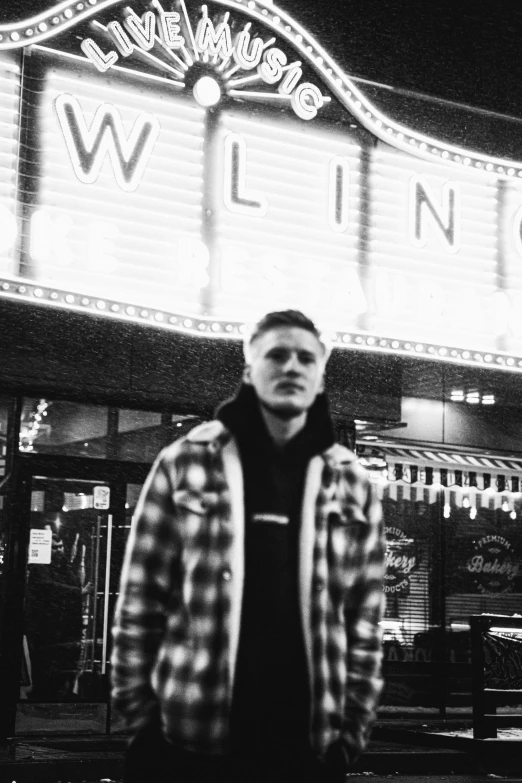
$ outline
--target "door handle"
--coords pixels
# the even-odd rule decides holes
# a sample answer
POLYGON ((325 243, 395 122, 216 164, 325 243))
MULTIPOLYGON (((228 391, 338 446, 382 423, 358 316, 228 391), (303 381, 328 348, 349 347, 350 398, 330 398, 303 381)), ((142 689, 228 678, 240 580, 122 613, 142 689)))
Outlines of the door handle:
POLYGON ((106 560, 105 575, 103 621, 102 650, 101 669, 102 674, 106 674, 107 658, 108 626, 108 616, 110 592, 110 570, 111 562, 112 534, 113 516, 109 513, 107 523, 107 539, 106 560))
POLYGON ((98 609, 99 600, 98 595, 99 572, 100 556, 101 516, 97 516, 95 539, 95 549, 94 558, 92 562, 92 580, 93 588, 92 595, 93 599, 92 606, 92 634, 91 657, 91 671, 94 672, 95 668, 96 655, 97 637, 98 609))

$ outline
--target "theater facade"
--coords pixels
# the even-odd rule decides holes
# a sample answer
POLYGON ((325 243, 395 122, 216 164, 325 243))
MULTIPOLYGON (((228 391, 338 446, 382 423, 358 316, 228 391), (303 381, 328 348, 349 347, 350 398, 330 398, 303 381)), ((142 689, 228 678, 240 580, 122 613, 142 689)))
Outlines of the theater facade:
POLYGON ((487 136, 488 120, 478 112, 455 108, 451 123, 442 119, 436 103, 396 97, 349 76, 345 63, 335 62, 315 33, 268 0, 80 0, 66 0, 35 16, 23 2, 18 20, 0 26, 0 580, 1 736, 121 731, 109 704, 110 631, 124 546, 141 486, 158 450, 207 417, 240 380, 242 365, 241 342, 246 326, 269 308, 300 307, 318 320, 334 344, 327 384, 339 439, 356 450, 383 500, 388 543, 384 632, 386 686, 381 712, 446 715, 471 709, 469 615, 484 612, 514 614, 522 607, 522 161, 482 141, 480 131, 466 144, 464 115, 487 136))

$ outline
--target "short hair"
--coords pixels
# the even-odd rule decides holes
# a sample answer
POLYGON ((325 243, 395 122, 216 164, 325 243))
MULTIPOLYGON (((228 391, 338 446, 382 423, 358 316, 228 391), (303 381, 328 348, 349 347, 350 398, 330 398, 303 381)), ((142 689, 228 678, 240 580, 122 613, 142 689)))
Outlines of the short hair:
POLYGON ((324 350, 325 358, 325 364, 330 354, 330 347, 321 332, 313 321, 307 316, 299 310, 288 309, 283 311, 277 311, 269 312, 260 319, 246 335, 244 341, 244 353, 246 362, 249 363, 251 358, 251 347, 252 343, 268 331, 283 327, 295 327, 303 329, 312 333, 318 340, 324 350))

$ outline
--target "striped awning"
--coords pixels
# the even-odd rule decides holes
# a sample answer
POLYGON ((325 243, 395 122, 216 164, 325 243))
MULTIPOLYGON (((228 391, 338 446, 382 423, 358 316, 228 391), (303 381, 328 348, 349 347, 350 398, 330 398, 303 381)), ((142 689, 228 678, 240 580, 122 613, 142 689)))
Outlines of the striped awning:
POLYGON ((404 497, 411 497, 410 489, 417 488, 419 498, 424 489, 430 489, 430 501, 440 489, 452 493, 452 501, 461 506, 465 498, 473 502, 477 494, 484 495, 480 500, 480 505, 488 505, 491 497, 495 508, 505 502, 511 506, 515 495, 522 495, 522 460, 496 455, 414 448, 407 445, 371 443, 357 446, 358 456, 361 462, 377 480, 390 486, 392 497, 397 495, 392 485, 405 487, 404 497))

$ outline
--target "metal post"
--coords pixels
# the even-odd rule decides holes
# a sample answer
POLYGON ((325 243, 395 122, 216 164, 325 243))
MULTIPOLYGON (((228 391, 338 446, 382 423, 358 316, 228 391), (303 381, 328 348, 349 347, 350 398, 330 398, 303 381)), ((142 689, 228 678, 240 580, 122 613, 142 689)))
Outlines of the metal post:
POLYGON ((484 686, 484 657, 483 634, 485 625, 484 620, 481 616, 471 616, 470 621, 471 641, 472 663, 472 704, 473 726, 473 738, 480 739, 497 736, 496 727, 491 725, 491 721, 486 716, 486 711, 487 707, 484 686))

